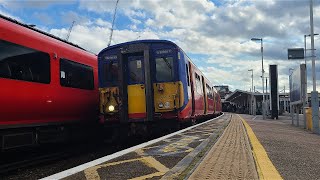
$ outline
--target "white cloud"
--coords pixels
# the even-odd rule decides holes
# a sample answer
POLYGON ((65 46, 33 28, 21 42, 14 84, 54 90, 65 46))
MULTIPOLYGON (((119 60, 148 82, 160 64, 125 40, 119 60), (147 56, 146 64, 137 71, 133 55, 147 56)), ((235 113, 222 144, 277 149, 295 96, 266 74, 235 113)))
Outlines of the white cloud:
MULTIPOLYGON (((112 44, 139 39, 166 39, 171 40, 177 44, 188 54, 195 54, 204 55, 209 58, 204 60, 193 59, 204 71, 213 82, 219 84, 228 84, 233 87, 242 89, 250 87, 250 73, 248 69, 254 69, 254 75, 257 89, 261 90, 261 64, 260 43, 249 41, 253 37, 263 38, 265 70, 268 71, 268 64, 279 64, 279 72, 280 86, 287 84, 288 67, 298 66, 299 62, 288 62, 287 57, 287 49, 293 47, 303 47, 303 34, 310 34, 309 25, 309 1, 278 1, 274 0, 264 1, 224 0, 215 5, 213 1, 201 0, 186 1, 182 0, 144 0, 126 1, 120 0, 113 38, 112 44)), ((60 13, 65 17, 61 19, 66 24, 66 28, 56 28, 49 31, 64 38, 72 21, 76 21, 69 40, 96 53, 105 47, 108 43, 112 18, 116 1, 92 1, 80 0, 78 8, 86 13, 70 12, 60 13), (95 15, 90 17, 90 13, 95 15)), ((320 2, 315 0, 314 12, 315 32, 320 33, 320 2)), ((17 6, 17 3, 9 3, 5 1, 6 6, 17 6)), ((316 50, 320 45, 320 41, 316 39, 316 50)), ((49 1, 40 6, 48 5, 53 2, 49 1)))
MULTIPOLYGON (((231 84, 235 87, 241 88, 243 83, 250 80, 247 70, 253 68, 255 73, 255 82, 257 82, 257 89, 261 89, 261 63, 260 44, 249 40, 253 37, 260 37, 264 39, 264 56, 265 70, 267 73, 269 64, 279 64, 279 70, 280 84, 287 84, 287 74, 282 74, 290 66, 296 66, 296 64, 291 62, 286 61, 286 49, 292 47, 298 47, 302 45, 303 31, 308 34, 308 2, 296 1, 246 1, 242 0, 226 1, 221 1, 222 5, 216 6, 213 2, 204 0, 186 1, 179 0, 173 1, 166 0, 148 1, 137 0, 118 5, 121 10, 133 23, 127 26, 132 30, 117 30, 118 35, 115 36, 114 43, 121 42, 128 40, 141 39, 139 33, 133 31, 143 31, 148 27, 150 33, 157 38, 172 40, 182 48, 188 54, 200 54, 212 56, 204 62, 212 65, 206 68, 202 67, 212 81, 219 84, 231 84), (248 40, 248 42, 241 44, 244 40, 248 40)), ((103 10, 89 6, 85 8, 91 11, 102 12, 113 12, 115 3, 108 2, 110 7, 103 10)), ((318 11, 319 5, 315 6, 315 16, 318 11)), ((98 2, 90 5, 101 6, 98 2)), ((316 15, 315 22, 320 22, 316 15)), ((320 30, 318 24, 315 29, 320 30)))
MULTIPOLYGON (((97 54, 106 47, 109 41, 110 32, 110 28, 108 27, 95 26, 89 25, 91 26, 75 25, 70 35, 69 41, 74 43, 88 50, 97 54)), ((125 42, 135 40, 138 38, 141 39, 160 39, 157 35, 150 31, 135 32, 131 30, 116 30, 113 32, 113 36, 111 45, 125 42)), ((68 29, 63 28, 61 29, 51 29, 49 32, 63 39, 67 36, 68 29)))
POLYGON ((102 20, 103 19, 100 18, 96 19, 96 24, 103 27, 111 28, 111 26, 112 26, 110 22, 102 20))

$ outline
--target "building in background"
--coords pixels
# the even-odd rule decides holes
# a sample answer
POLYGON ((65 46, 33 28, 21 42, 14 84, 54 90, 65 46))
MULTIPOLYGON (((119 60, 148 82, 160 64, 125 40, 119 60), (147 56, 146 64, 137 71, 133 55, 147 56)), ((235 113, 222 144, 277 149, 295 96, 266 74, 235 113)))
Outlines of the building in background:
POLYGON ((221 98, 222 102, 223 102, 226 96, 227 95, 233 93, 229 90, 229 86, 225 85, 217 85, 219 86, 214 86, 218 92, 221 98))

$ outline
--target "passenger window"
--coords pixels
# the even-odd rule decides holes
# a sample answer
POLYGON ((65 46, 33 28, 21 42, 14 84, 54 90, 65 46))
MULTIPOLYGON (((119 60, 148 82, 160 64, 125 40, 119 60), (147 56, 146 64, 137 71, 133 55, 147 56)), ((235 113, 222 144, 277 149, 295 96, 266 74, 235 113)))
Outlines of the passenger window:
POLYGON ((0 39, 0 77, 5 78, 25 81, 36 82, 48 84, 50 83, 50 58, 49 54, 16 44, 6 41, 0 39))
POLYGON ((171 57, 162 57, 160 58, 156 58, 156 80, 159 81, 173 81, 174 79, 174 73, 173 58, 171 57))
POLYGON ((206 89, 207 93, 207 97, 211 99, 212 99, 212 91, 209 85, 207 83, 206 85, 207 91, 206 89))
POLYGON ((94 83, 93 68, 89 66, 65 59, 60 59, 60 84, 65 87, 69 87, 82 89, 86 89, 90 90, 94 89, 94 83))
POLYGON ((200 76, 196 73, 195 72, 196 82, 196 91, 200 94, 202 94, 202 89, 201 91, 202 87, 201 85, 200 76))

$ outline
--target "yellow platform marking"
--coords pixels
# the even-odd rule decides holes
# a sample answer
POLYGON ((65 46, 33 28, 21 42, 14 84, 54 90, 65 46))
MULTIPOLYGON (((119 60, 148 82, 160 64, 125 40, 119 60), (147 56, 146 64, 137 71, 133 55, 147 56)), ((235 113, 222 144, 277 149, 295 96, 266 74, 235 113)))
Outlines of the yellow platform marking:
POLYGON ((283 178, 281 176, 269 158, 264 148, 254 133, 252 129, 249 125, 242 117, 238 115, 241 119, 243 123, 244 124, 248 135, 252 146, 252 149, 256 165, 258 173, 260 179, 275 180, 279 180, 283 178))
POLYGON ((86 179, 92 180, 90 179, 96 179, 94 180, 100 179, 100 177, 97 171, 99 169, 105 167, 117 165, 125 163, 127 163, 135 161, 139 161, 143 158, 135 158, 137 159, 132 159, 126 160, 115 162, 104 164, 99 165, 91 167, 85 170, 84 171, 84 172, 86 179))
POLYGON ((148 166, 152 168, 154 168, 158 170, 159 172, 154 173, 138 177, 130 179, 133 180, 143 180, 148 178, 152 178, 157 176, 161 176, 165 174, 165 173, 170 170, 158 161, 152 157, 150 156, 146 157, 145 157, 140 160, 143 162, 148 166))
MULTIPOLYGON (((169 169, 162 164, 158 161, 152 157, 150 156, 148 156, 141 159, 141 161, 146 165, 152 168, 154 168, 160 172, 158 172, 154 173, 138 177, 130 179, 133 180, 140 180, 164 175, 169 169)), ((145 155, 144 150, 145 149, 139 149, 135 151, 138 155, 143 156, 145 155)))
MULTIPOLYGON (((84 172, 86 179, 91 180, 100 180, 100 177, 97 171, 99 169, 105 167, 117 165, 125 163, 131 163, 129 162, 139 161, 143 163, 149 167, 152 168, 156 169, 158 172, 138 177, 132 178, 132 180, 141 180, 158 176, 161 176, 165 174, 169 169, 151 156, 147 156, 147 157, 138 158, 126 160, 115 162, 104 164, 99 165, 86 169, 84 172)), ((141 149, 139 149, 135 152, 139 155, 144 155, 144 151, 141 149)))
POLYGON ((135 152, 140 156, 145 156, 144 150, 141 148, 142 149, 137 149, 135 152))
POLYGON ((192 141, 198 138, 196 137, 187 137, 185 138, 184 138, 176 142, 170 144, 162 149, 160 150, 166 153, 171 152, 175 152, 179 150, 180 149, 184 149, 189 148, 184 152, 190 152, 194 149, 187 146, 192 142, 194 142, 192 141))

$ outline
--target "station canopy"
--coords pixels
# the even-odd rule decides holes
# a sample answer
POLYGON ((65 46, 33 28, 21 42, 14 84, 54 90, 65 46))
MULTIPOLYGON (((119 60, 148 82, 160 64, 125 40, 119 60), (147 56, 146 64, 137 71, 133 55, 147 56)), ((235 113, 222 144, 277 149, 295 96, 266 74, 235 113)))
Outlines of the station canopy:
MULTIPOLYGON (((251 92, 240 90, 238 89, 236 90, 232 93, 227 96, 226 95, 225 101, 238 104, 243 104, 241 103, 246 102, 251 95, 251 92)), ((257 100, 261 98, 262 98, 262 93, 258 92, 254 92, 253 94, 257 99, 257 100)))

